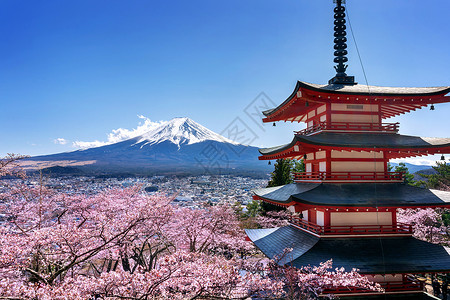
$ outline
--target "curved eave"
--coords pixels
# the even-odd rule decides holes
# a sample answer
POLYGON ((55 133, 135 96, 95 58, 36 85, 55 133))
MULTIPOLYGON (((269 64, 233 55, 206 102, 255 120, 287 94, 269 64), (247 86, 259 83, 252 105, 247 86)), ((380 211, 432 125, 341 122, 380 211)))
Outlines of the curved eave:
POLYGON ((348 271, 356 267, 363 274, 421 273, 426 272, 450 272, 450 256, 446 248, 442 246, 422 241, 412 237, 340 238, 320 238, 291 226, 265 229, 245 229, 246 233, 250 240, 268 257, 272 259, 281 254, 287 247, 293 250, 278 262, 281 265, 289 265, 299 268, 310 265, 318 266, 323 262, 333 258, 333 268, 343 267, 348 271))
POLYGON ((376 103, 385 104, 382 109, 382 118, 387 118, 424 107, 431 104, 450 102, 450 97, 445 97, 446 94, 450 92, 450 87, 406 88, 384 87, 360 85, 319 85, 298 81, 293 92, 285 101, 275 108, 263 111, 265 117, 262 122, 287 121, 304 121, 303 116, 315 105, 321 105, 328 102, 339 103, 376 103), (307 100, 311 106, 306 106, 307 100))
POLYGON ((254 194, 255 194, 254 199, 257 200, 262 200, 267 202, 273 204, 281 206, 287 206, 294 205, 296 202, 292 199, 292 195, 302 193, 313 189, 321 185, 317 183, 304 183, 302 184, 291 184, 282 186, 263 188, 253 190, 254 194))
POLYGON ((293 266, 298 268, 307 265, 318 265, 322 262, 328 259, 333 259, 333 267, 343 267, 347 270, 354 268, 359 269, 359 273, 366 274, 382 274, 386 273, 390 274, 401 273, 421 273, 428 272, 433 273, 450 271, 450 257, 446 248, 440 245, 433 244, 419 240, 413 237, 383 237, 379 238, 348 238, 322 239, 312 247, 309 251, 290 262, 293 266))
POLYGON ((277 205, 284 206, 298 205, 305 208, 314 208, 321 207, 330 209, 333 208, 351 207, 356 208, 414 208, 437 207, 450 207, 450 192, 415 187, 400 183, 345 183, 341 184, 327 183, 293 183, 284 186, 254 190, 255 198, 261 200, 277 205))
POLYGON ((281 158, 293 158, 300 157, 308 153, 319 150, 376 151, 391 151, 387 153, 387 158, 394 158, 418 156, 433 154, 437 153, 442 154, 450 153, 450 138, 433 138, 409 136, 396 134, 349 133, 322 132, 311 136, 299 135, 294 136, 293 140, 288 144, 270 148, 258 149, 262 156, 259 157, 260 160, 271 160, 281 158))
POLYGON ((390 87, 370 86, 358 84, 354 85, 340 85, 334 84, 322 85, 314 84, 298 81, 298 86, 306 90, 324 93, 336 94, 351 95, 373 96, 386 97, 414 97, 421 96, 425 97, 427 96, 444 95, 450 92, 450 86, 434 87, 390 87))

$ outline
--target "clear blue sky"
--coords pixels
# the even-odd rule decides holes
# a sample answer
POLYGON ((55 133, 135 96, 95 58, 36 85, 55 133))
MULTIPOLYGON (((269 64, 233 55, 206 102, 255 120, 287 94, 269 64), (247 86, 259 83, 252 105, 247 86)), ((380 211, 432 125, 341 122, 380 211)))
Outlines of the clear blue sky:
MULTIPOLYGON (((9 152, 33 155, 71 151, 73 141, 106 141, 108 133, 117 128, 133 129, 141 121, 137 116, 142 114, 153 121, 166 120, 185 115, 219 133, 238 116, 259 136, 253 143, 260 146, 272 146, 289 142, 292 138, 292 130, 303 128, 300 124, 260 128, 245 116, 244 110, 260 92, 264 92, 278 105, 292 92, 297 80, 325 84, 333 75, 333 0, 267 0, 187 1, 111 0, 43 1, 1 0, 0 9, 0 156, 9 152), (68 140, 65 145, 54 143, 57 138, 68 140)), ((395 86, 450 86, 450 23, 449 18, 450 0, 423 1, 413 0, 347 0, 347 8, 370 85, 395 86)), ((439 104, 434 112, 424 109, 386 122, 401 121, 401 133, 424 136, 450 137, 450 104, 439 104)), ((355 75, 358 82, 365 83, 354 42, 350 38, 348 75, 355 75)))

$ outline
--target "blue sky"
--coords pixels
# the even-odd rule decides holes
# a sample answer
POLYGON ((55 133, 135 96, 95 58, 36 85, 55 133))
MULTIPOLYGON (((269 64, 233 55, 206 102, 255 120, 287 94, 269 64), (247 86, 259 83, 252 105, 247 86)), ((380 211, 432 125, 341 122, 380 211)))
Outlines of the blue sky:
MULTIPOLYGON (((258 127, 245 113, 245 109, 263 91, 276 105, 289 96, 298 80, 325 84, 333 75, 333 4, 331 0, 302 0, 270 1, 266 0, 188 1, 111 0, 43 1, 1 0, 0 9, 0 156, 10 153, 36 155, 75 150, 73 142, 106 141, 112 130, 132 130, 145 123, 186 116, 219 133, 237 118, 248 125, 257 137, 252 143, 259 146, 271 146, 289 142, 292 138, 292 130, 303 128, 302 124, 258 127)), ((450 2, 446 0, 423 1, 413 0, 380 1, 348 0, 347 8, 370 86, 450 86, 450 24, 448 17, 450 2)), ((425 109, 385 121, 401 123, 401 133, 424 136, 450 137, 450 104, 439 104, 434 112, 425 109)), ((350 37, 348 75, 355 75, 358 82, 365 83, 354 42, 350 37)))

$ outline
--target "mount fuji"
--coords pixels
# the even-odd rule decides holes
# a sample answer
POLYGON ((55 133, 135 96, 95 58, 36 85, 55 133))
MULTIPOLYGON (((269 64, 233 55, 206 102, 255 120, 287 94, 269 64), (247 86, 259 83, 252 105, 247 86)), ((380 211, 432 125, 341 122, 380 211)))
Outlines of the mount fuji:
POLYGON ((167 141, 169 141, 174 144, 180 149, 183 144, 189 145, 206 141, 212 141, 223 142, 235 145, 239 145, 239 144, 220 135, 195 122, 189 118, 183 117, 185 118, 175 118, 166 123, 163 124, 155 129, 137 137, 138 139, 137 144, 143 143, 141 147, 158 144, 167 141))
POLYGON ((127 140, 99 147, 82 150, 28 158, 24 162, 26 169, 34 169, 59 166, 76 168, 84 173, 104 174, 125 173, 131 173, 143 175, 194 174, 266 174, 270 169, 266 163, 258 160, 259 153, 256 147, 239 144, 212 131, 188 118, 176 118, 164 123, 150 131, 127 140))

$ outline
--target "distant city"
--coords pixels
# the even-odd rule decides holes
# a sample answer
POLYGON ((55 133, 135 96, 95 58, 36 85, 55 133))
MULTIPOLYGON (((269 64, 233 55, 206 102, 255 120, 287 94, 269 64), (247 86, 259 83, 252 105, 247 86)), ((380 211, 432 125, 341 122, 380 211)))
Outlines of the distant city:
MULTIPOLYGON (((142 190, 148 193, 162 193, 169 196, 177 195, 173 202, 183 207, 196 208, 200 208, 206 205, 225 204, 223 203, 231 204, 238 203, 245 206, 252 201, 252 194, 251 190, 267 186, 268 179, 258 179, 228 175, 194 176, 181 177, 169 176, 137 177, 120 178, 106 177, 102 178, 91 176, 68 176, 46 177, 42 178, 37 174, 24 179, 23 183, 29 186, 37 186, 42 185, 67 194, 94 194, 108 188, 124 188, 136 185, 142 186, 142 190)), ((20 179, 1 180, 0 187, 0 194, 7 191, 6 190, 12 185, 23 181, 20 179)), ((0 223, 4 221, 4 217, 3 212, 0 212, 0 223)))

